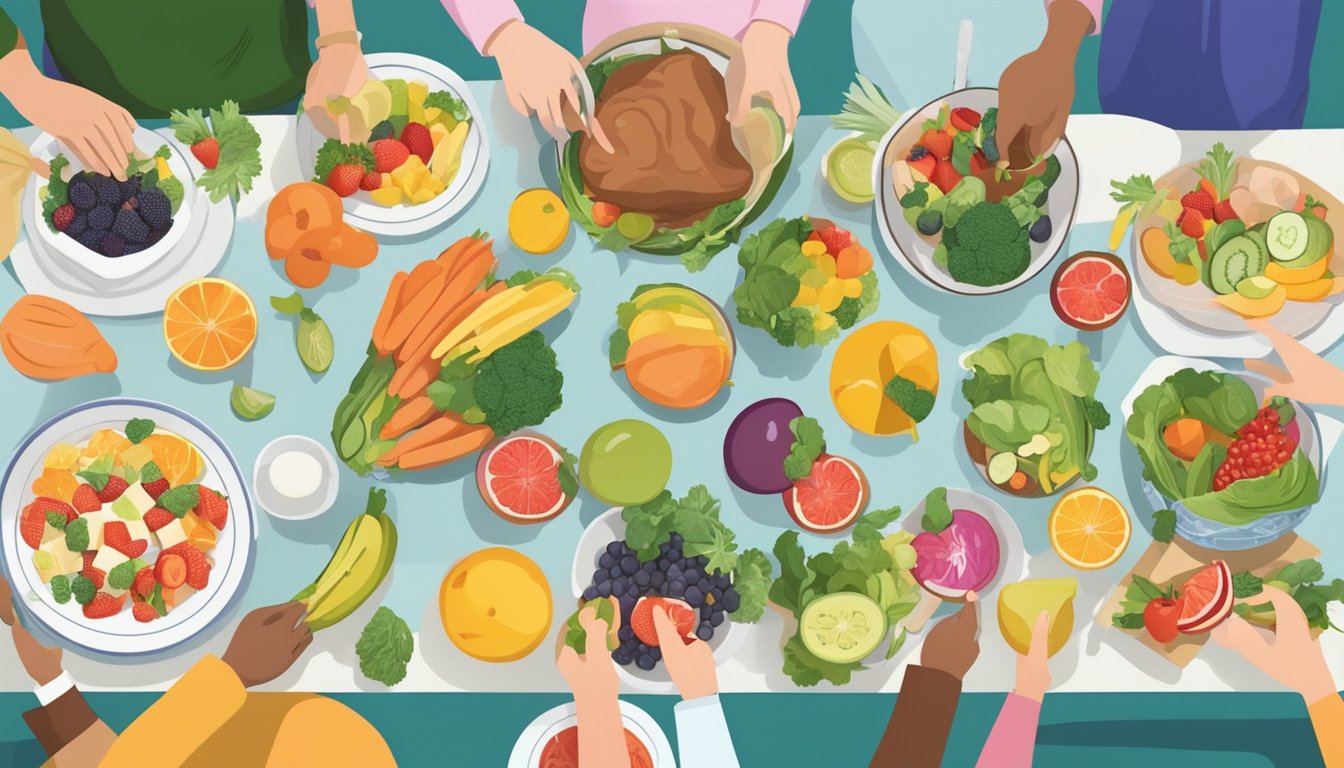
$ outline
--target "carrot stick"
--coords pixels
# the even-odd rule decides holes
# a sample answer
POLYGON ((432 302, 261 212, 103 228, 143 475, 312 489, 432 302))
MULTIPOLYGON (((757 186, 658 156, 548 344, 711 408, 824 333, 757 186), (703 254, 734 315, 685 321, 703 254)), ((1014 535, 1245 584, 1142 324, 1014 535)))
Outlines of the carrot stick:
POLYGON ((464 432, 458 433, 442 441, 404 453, 399 458, 396 465, 405 470, 418 470, 450 462, 482 449, 494 436, 493 430, 484 425, 476 425, 464 432))
POLYGON ((419 365, 399 367, 389 383, 388 393, 399 397, 403 400, 408 400, 424 392, 427 387, 435 380, 441 369, 439 362, 431 359, 425 359, 419 365))
POLYGON ((431 336, 441 337, 445 331, 438 330, 447 318, 475 289, 484 279, 489 272, 497 266, 497 262, 491 255, 484 258, 473 258, 470 263, 463 264, 456 274, 449 280, 440 296, 426 313, 410 335, 397 352, 398 361, 405 363, 416 350, 431 336))
POLYGON ((400 295, 397 307, 397 313, 404 309, 419 292, 423 290, 441 266, 431 259, 417 264, 410 272, 400 295))
POLYGON ((436 262, 432 262, 436 273, 423 288, 393 319, 385 338, 386 345, 391 349, 398 349, 404 343, 444 289, 447 279, 446 270, 436 262))
POLYGON ((411 451, 439 442, 462 430, 466 425, 457 413, 445 413, 424 426, 404 437, 376 460, 383 466, 395 465, 400 457, 411 451))
MULTIPOLYGON (((440 339, 452 328, 459 324, 473 311, 491 297, 503 291, 507 286, 500 280, 484 291, 476 291, 464 299, 440 325, 434 332, 426 336, 420 346, 411 351, 403 365, 420 365, 426 360, 440 339)), ((401 349, 407 349, 409 344, 401 349)))
POLYGON ((395 440, 410 431, 423 425, 438 413, 432 400, 426 396, 418 396, 414 398, 401 402, 388 421, 381 429, 379 437, 385 440, 395 440))
POLYGON ((458 260, 466 251, 475 238, 469 237, 463 237, 453 243, 441 252, 436 260, 451 271, 458 260))
POLYGON ((459 272, 463 269, 475 259, 479 258, 483 255, 488 256, 490 261, 497 267, 499 262, 494 257, 492 249, 493 240, 472 240, 457 261, 459 272))
POLYGON ((373 329, 372 339, 376 349, 383 356, 392 351, 386 347, 384 341, 393 316, 396 311, 401 291, 407 280, 408 274, 404 272, 397 272, 393 277, 373 329))

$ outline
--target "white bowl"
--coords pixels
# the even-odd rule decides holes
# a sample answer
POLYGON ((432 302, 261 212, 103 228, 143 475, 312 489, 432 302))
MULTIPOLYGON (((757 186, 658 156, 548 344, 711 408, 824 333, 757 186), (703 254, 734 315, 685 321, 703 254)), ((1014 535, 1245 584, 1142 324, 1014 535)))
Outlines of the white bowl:
POLYGON ((982 113, 998 104, 997 90, 988 88, 966 88, 939 98, 919 109, 906 112, 881 140, 875 156, 872 172, 875 196, 873 204, 877 223, 887 250, 908 272, 925 283, 946 292, 964 295, 986 295, 1004 292, 1028 281, 1042 271, 1063 247, 1073 220, 1078 198, 1079 180, 1077 159, 1066 137, 1053 151, 1061 166, 1059 178, 1050 190, 1046 210, 1052 225, 1051 237, 1045 244, 1031 242, 1031 258, 1025 271, 1014 280, 995 286, 980 286, 959 282, 933 260, 934 246, 922 238, 907 222, 893 190, 890 167, 899 158, 898 151, 918 143, 924 120, 935 118, 945 103, 954 108, 967 107, 982 113))
MULTIPOLYGON (((31 205, 26 211, 25 220, 30 236, 35 235, 47 249, 96 279, 107 281, 122 281, 139 275, 152 267, 172 251, 190 227, 193 209, 198 202, 198 191, 189 165, 178 149, 160 135, 138 126, 132 136, 137 148, 148 157, 167 144, 171 153, 167 162, 173 173, 184 185, 184 198, 168 232, 154 245, 139 252, 116 258, 105 257, 85 247, 74 238, 50 229, 42 216, 42 205, 37 195, 33 195, 31 205)), ((70 161, 70 167, 75 173, 84 170, 78 158, 58 140, 47 134, 43 134, 31 148, 33 155, 46 162, 62 152, 70 161)), ((40 183, 39 178, 30 183, 40 183)))
POLYGON ((261 508, 273 517, 285 520, 302 520, 314 518, 326 511, 334 504, 339 488, 339 475, 334 457, 321 443, 303 435, 287 435, 275 439, 262 448, 254 465, 252 489, 261 508), (317 489, 310 495, 297 499, 284 496, 276 490, 270 479, 270 466, 280 454, 292 451, 297 451, 313 457, 321 465, 323 474, 317 489))
MULTIPOLYGON (((979 514, 992 526, 998 536, 1000 551, 999 567, 992 580, 977 593, 977 600, 983 604, 992 604, 993 598, 1001 584, 1020 580, 1025 574, 1025 547, 1020 530, 1015 521, 1000 504, 981 494, 965 489, 947 488, 947 503, 952 510, 963 509, 979 514)), ((904 517, 900 523, 900 529, 916 535, 923 531, 922 520, 926 504, 922 499, 904 517)))
MULTIPOLYGON (((584 590, 591 582, 592 575, 598 566, 598 560, 608 544, 617 539, 624 539, 626 526, 621 516, 622 508, 615 507, 600 515, 582 531, 577 547, 571 575, 573 595, 580 599, 584 590)), ((668 675, 664 664, 660 661, 653 670, 645 671, 634 665, 616 665, 618 676, 634 689, 649 693, 676 693, 676 687, 668 675)), ((707 643, 713 652, 716 667, 735 654, 745 638, 744 629, 729 614, 723 624, 716 628, 712 639, 707 643)))
MULTIPOLYGON (((563 730, 579 725, 575 703, 571 702, 548 710, 540 715, 527 726, 516 742, 506 768, 542 768, 540 758, 545 745, 563 730)), ((619 701, 623 724, 647 749, 653 761, 654 768, 676 768, 675 756, 666 735, 653 719, 645 711, 626 701, 619 701)))

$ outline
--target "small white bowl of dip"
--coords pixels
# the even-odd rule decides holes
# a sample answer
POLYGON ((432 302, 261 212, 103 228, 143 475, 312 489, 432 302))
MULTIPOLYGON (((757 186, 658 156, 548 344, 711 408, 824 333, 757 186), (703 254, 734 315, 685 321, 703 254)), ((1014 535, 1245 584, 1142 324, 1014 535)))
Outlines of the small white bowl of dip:
POLYGON ((320 515, 333 505, 338 491, 338 471, 334 457, 322 444, 308 437, 300 435, 286 435, 273 440, 262 449, 254 465, 253 480, 253 492, 261 508, 274 517, 286 520, 306 520, 320 515))

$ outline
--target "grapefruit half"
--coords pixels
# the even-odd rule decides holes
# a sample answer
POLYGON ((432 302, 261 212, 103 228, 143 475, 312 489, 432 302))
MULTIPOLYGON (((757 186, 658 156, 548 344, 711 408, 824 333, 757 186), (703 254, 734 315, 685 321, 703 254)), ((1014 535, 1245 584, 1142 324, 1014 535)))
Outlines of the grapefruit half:
POLYGON ((487 506, 503 519, 520 524, 544 522, 557 516, 572 502, 573 496, 566 493, 560 482, 561 473, 570 470, 558 445, 543 435, 527 432, 520 432, 495 441, 482 452, 478 460, 476 475, 478 489, 487 506))
POLYGON ((1197 634, 1210 631, 1228 617, 1232 613, 1234 598, 1231 571, 1224 560, 1217 560, 1197 572, 1187 580, 1180 590, 1184 603, 1178 626, 1180 633, 1197 634))
POLYGON ((804 529, 816 533, 832 533, 850 526, 866 506, 869 498, 869 487, 865 476, 855 463, 845 458, 823 454, 814 462, 811 473, 807 477, 797 481, 782 495, 785 508, 797 524, 804 529))
POLYGON ((1131 279, 1128 271, 1120 259, 1109 253, 1085 251, 1070 257, 1057 270, 1052 281, 1051 294, 1052 305, 1057 314, 1065 323, 1084 331, 1098 331, 1114 325, 1129 307, 1131 295, 1131 279))

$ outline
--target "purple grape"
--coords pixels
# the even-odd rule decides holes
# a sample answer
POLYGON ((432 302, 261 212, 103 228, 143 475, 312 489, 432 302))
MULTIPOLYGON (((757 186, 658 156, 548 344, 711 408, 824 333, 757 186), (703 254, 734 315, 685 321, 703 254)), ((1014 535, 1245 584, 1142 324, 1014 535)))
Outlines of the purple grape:
POLYGON ((583 591, 583 599, 586 601, 591 601, 597 599, 599 595, 597 588, 592 586, 590 586, 583 591))
POLYGON ((710 615, 709 620, 712 626, 716 627, 722 624, 726 617, 724 613, 716 611, 710 615))
POLYGON ((630 616, 637 602, 636 598, 628 596, 620 596, 619 600, 622 616, 622 624, 628 624, 630 616))
POLYGON ((633 556, 628 555, 623 557, 622 557, 619 564, 622 571, 627 574, 634 574, 640 567, 638 560, 633 556))
POLYGON ((679 579, 673 579, 668 583, 667 592, 669 596, 681 598, 685 594, 686 590, 685 582, 679 579))
POLYGON ((655 662, 649 654, 642 654, 636 660, 636 664, 641 670, 650 671, 655 667, 655 662))
POLYGON ((722 602, 724 610, 730 613, 736 611, 740 604, 740 598, 735 589, 730 588, 724 592, 722 602))
POLYGON ((608 569, 608 573, 611 578, 614 579, 622 577, 624 574, 623 570, 621 569, 619 565, 615 565, 608 569))
POLYGON ((651 580, 648 572, 642 570, 634 575, 634 582, 641 588, 650 586, 651 580))
POLYGON ((603 580, 596 584, 596 592, 601 596, 605 597, 611 595, 613 591, 611 582, 607 580, 603 580))
POLYGON ((603 553, 598 560, 598 567, 605 569, 609 569, 618 562, 617 561, 616 557, 607 553, 603 553))
POLYGON ((700 606, 704 601, 704 594, 698 586, 693 585, 686 588, 685 593, 685 600, 693 607, 700 606))
POLYGON ((666 581, 666 577, 664 573, 660 572, 655 572, 650 577, 650 586, 656 589, 662 588, 666 581))
POLYGON ((707 642, 712 639, 714 633, 712 625, 703 622, 696 630, 696 636, 700 639, 707 642))
POLYGON ((621 540, 614 540, 606 546, 606 553, 615 557, 619 557, 624 554, 624 542, 621 540))
POLYGON ((633 629, 627 625, 623 625, 618 630, 617 634, 620 641, 624 643, 634 637, 633 629))

